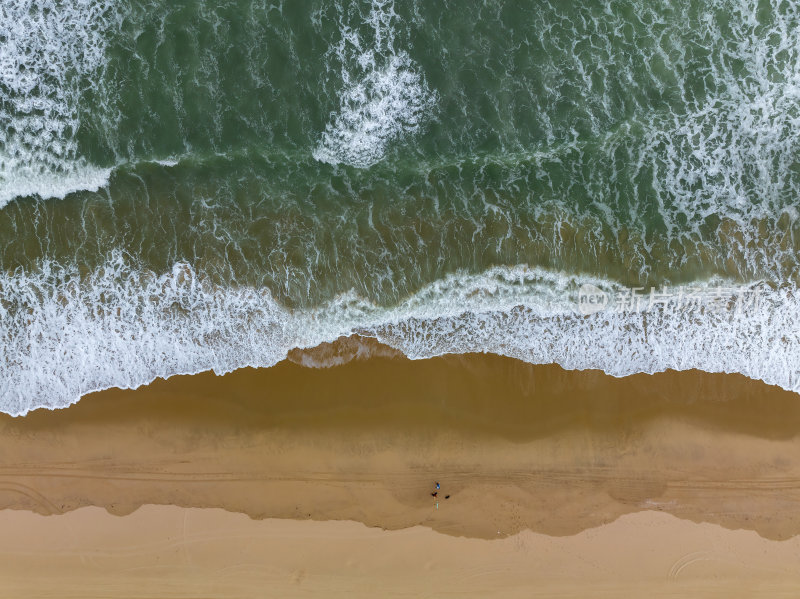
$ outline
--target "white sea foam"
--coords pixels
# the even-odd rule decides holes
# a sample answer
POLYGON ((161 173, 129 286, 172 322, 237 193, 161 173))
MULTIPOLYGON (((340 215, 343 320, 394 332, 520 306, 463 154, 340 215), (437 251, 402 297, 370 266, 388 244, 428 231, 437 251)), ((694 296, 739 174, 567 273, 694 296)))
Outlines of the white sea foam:
POLYGON ((292 348, 309 348, 353 334, 372 337, 416 359, 448 353, 489 352, 513 357, 532 363, 557 363, 569 369, 599 368, 615 376, 669 369, 699 369, 714 372, 736 372, 799 392, 800 336, 797 332, 800 303, 795 289, 764 291, 759 306, 738 313, 708 311, 689 306, 680 310, 601 312, 584 317, 577 310, 576 296, 579 287, 588 283, 608 293, 620 292, 620 285, 604 280, 554 273, 525 266, 494 268, 478 275, 454 274, 419 291, 398 305, 386 309, 349 293, 313 310, 290 310, 280 305, 267 290, 247 287, 216 287, 203 280, 186 264, 176 264, 172 271, 161 274, 139 271, 118 255, 91 275, 79 278, 79 270, 45 262, 34 273, 20 271, 0 276, 0 410, 19 415, 38 407, 57 408, 67 406, 89 392, 110 387, 135 388, 159 377, 210 370, 222 373, 247 366, 268 367, 285 358, 292 348))
POLYGON ((79 99, 82 80, 99 72, 105 62, 106 36, 113 13, 113 2, 106 0, 4 0, 0 5, 0 208, 16 197, 32 195, 59 197, 80 189, 95 190, 107 183, 110 170, 93 167, 79 154, 76 135, 81 123, 79 99))
POLYGON ((176 166, 180 163, 180 160, 176 158, 171 158, 169 159, 159 159, 152 161, 155 163, 168 168, 176 166))
POLYGON ((336 59, 342 64, 341 75, 344 86, 338 113, 333 115, 313 153, 314 159, 332 164, 342 163, 365 169, 380 161, 385 154, 389 145, 399 139, 416 133, 426 124, 436 103, 436 94, 430 91, 418 68, 405 51, 395 50, 394 23, 398 18, 394 11, 394 0, 373 0, 368 22, 374 33, 374 46, 365 48, 357 31, 342 24, 342 40, 335 50, 336 59))
POLYGON ((685 227, 680 218, 685 216, 692 227, 710 215, 720 215, 743 222, 776 214, 796 203, 800 188, 796 163, 800 142, 797 132, 800 128, 800 10, 797 3, 773 0, 757 3, 741 0, 715 0, 709 4, 716 10, 703 19, 704 33, 712 50, 707 66, 709 92, 696 98, 699 72, 689 71, 679 85, 687 107, 686 112, 655 119, 648 129, 644 160, 652 169, 652 179, 660 211, 669 229, 685 227))

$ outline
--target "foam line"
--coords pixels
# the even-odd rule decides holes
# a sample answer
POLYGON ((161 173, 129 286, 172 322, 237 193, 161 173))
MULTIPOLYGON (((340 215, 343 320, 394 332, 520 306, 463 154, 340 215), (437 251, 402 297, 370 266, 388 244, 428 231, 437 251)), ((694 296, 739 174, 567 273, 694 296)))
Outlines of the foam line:
POLYGON ((212 370, 220 374, 247 366, 268 367, 285 358, 292 348, 310 348, 353 334, 372 337, 416 359, 450 353, 491 352, 535 363, 557 363, 569 369, 599 369, 616 376, 673 369, 699 369, 711 372, 736 372, 799 392, 800 336, 795 333, 800 306, 795 288, 764 290, 758 306, 738 311, 708 311, 699 306, 675 310, 600 312, 586 316, 577 311, 576 294, 584 284, 611 294, 621 292, 620 285, 599 279, 560 274, 523 266, 493 268, 479 275, 455 274, 426 287, 394 307, 380 307, 351 293, 311 310, 290 310, 277 303, 267 289, 212 286, 186 264, 176 264, 171 272, 159 274, 138 270, 117 254, 91 276, 80 278, 79 269, 46 262, 33 273, 20 271, 0 276, 0 410, 17 416, 37 407, 60 408, 75 402, 86 393, 111 387, 134 388, 161 377, 212 370))

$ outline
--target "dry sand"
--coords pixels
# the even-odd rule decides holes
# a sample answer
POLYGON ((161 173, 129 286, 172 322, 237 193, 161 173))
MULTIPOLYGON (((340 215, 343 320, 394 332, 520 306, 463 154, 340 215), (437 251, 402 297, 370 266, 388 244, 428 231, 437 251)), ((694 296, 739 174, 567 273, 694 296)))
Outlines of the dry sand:
POLYGON ((254 520, 221 510, 147 506, 126 517, 113 516, 98 508, 85 508, 55 518, 5 510, 0 516, 0 598, 56 597, 60 599, 210 597, 220 598, 307 597, 582 597, 796 597, 800 584, 800 539, 768 541, 748 531, 729 531, 711 524, 695 524, 653 511, 625 516, 610 524, 567 537, 552 537, 527 531, 497 540, 455 538, 420 527, 388 532, 351 522, 301 522, 289 520, 254 520))
POLYGON ((414 362, 368 346, 373 357, 328 369, 309 369, 296 365, 364 352, 350 343, 291 355, 292 360, 266 370, 244 370, 220 378, 209 374, 160 381, 136 391, 112 390, 90 396, 65 411, 37 411, 23 418, 0 417, 0 510, 0 523, 0 541, 9 596, 46 587, 25 588, 25 572, 43 571, 73 589, 85 576, 100 577, 118 597, 140 575, 151 586, 131 589, 130 596, 196 596, 204 584, 215 585, 209 596, 279 596, 311 589, 383 595, 382 588, 440 597, 449 590, 529 596, 535 589, 557 588, 579 596, 596 595, 595 586, 617 596, 623 587, 640 596, 644 588, 673 592, 672 579, 692 574, 712 591, 722 582, 749 580, 733 590, 768 585, 772 594, 800 586, 789 564, 800 564, 800 443, 800 397, 739 376, 689 372, 614 378, 595 372, 570 373, 553 366, 537 367, 494 356, 454 356, 414 362), (195 523, 198 543, 176 542, 182 520, 195 523), (58 549, 49 560, 35 559, 48 545, 58 549), (319 522, 254 521, 246 516, 319 522), (71 550, 72 532, 89 535, 71 550), (430 496, 434 480, 442 484, 438 501, 430 496), (153 554, 168 564, 159 576, 153 554), (276 592, 254 590, 264 583, 276 592))

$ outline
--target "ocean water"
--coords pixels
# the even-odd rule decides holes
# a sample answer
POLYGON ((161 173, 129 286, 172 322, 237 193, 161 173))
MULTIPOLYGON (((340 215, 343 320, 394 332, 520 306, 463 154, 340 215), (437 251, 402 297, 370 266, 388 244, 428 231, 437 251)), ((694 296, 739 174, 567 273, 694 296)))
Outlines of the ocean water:
POLYGON ((713 372, 735 372, 800 392, 800 239, 800 2, 783 0, 440 1, 406 0, 2 0, 0 15, 0 410, 11 414, 67 406, 94 389, 135 387, 176 374, 272 366, 294 348, 308 348, 354 334, 373 338, 416 359, 448 353, 489 352, 575 369, 599 368, 613 375, 695 368, 713 372))

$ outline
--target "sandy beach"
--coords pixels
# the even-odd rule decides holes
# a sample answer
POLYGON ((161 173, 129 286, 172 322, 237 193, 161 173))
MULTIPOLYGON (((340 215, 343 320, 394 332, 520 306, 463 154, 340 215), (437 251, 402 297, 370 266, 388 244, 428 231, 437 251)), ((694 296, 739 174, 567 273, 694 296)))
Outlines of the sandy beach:
MULTIPOLYGON (((695 551, 722 551, 706 565, 685 568, 709 581, 724 567, 753 582, 792 586, 800 581, 781 560, 797 559, 800 528, 800 467, 793 458, 800 449, 800 406, 795 395, 737 375, 673 372, 616 379, 596 372, 567 372, 555 366, 533 366, 497 356, 473 355, 410 361, 372 344, 353 351, 353 340, 295 355, 272 369, 239 371, 222 377, 206 374, 172 378, 134 391, 112 390, 89 396, 64 411, 36 411, 23 418, 0 417, 0 500, 6 573, 52 567, 53 580, 103 566, 70 549, 70 531, 117 531, 107 538, 83 541, 109 560, 109 584, 129 585, 137 578, 122 567, 126 546, 162 546, 164 531, 185 517, 197 521, 204 559, 235 570, 230 536, 203 536, 207 527, 239 531, 256 539, 257 563, 271 562, 281 550, 273 535, 315 552, 307 569, 321 586, 329 573, 332 594, 351 588, 367 595, 375 586, 360 586, 361 574, 413 596, 422 591, 402 574, 425 565, 426 548, 442 545, 437 580, 484 597, 471 585, 460 587, 459 555, 501 568, 510 587, 498 591, 530 592, 535 580, 578 591, 595 580, 613 586, 669 582, 673 565, 695 551), (370 563, 334 575, 333 563, 351 551, 364 553, 374 540, 398 556, 393 574, 370 563), (307 368, 300 364, 365 353, 371 356, 331 368, 307 368), (31 560, 37 549, 22 550, 27 542, 63 548, 55 560, 31 560), (611 568, 594 558, 624 550, 628 565, 611 568), (741 568, 742 556, 761 547, 773 558, 741 568), (512 551, 525 546, 527 558, 502 564, 496 552, 512 551), (696 549, 695 538, 711 542, 696 549), (648 559, 636 547, 655 553, 648 559), (595 577, 585 576, 590 563, 595 577)), ((252 573, 252 583, 283 580, 303 560, 296 556, 275 566, 275 580, 252 573)), ((27 584, 16 574, 4 578, 8 597, 27 584)), ((191 572, 173 560, 165 580, 191 572)))
POLYGON ((0 538, 0 597, 121 598, 207 597, 230 598, 269 597, 553 597, 796 597, 800 582, 796 566, 800 543, 797 538, 783 542, 769 541, 749 531, 729 531, 711 524, 696 524, 661 513, 650 512, 627 515, 610 524, 565 537, 553 537, 526 531, 494 541, 446 536, 419 526, 398 531, 385 531, 352 522, 301 522, 290 520, 252 520, 243 515, 212 509, 146 506, 127 516, 117 518, 98 508, 84 508, 56 518, 8 511, 0 512, 0 526, 7 534, 0 538))

